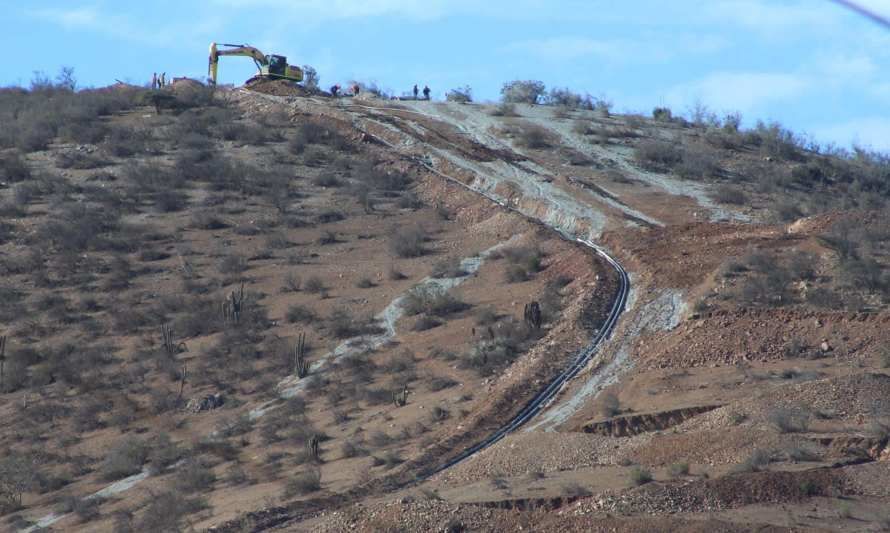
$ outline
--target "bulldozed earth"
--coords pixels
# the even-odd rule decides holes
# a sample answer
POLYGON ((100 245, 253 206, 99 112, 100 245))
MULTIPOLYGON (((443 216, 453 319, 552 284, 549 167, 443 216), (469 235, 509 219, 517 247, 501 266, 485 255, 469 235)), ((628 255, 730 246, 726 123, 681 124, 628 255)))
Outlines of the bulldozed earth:
POLYGON ((890 164, 879 155, 816 152, 776 125, 742 131, 728 122, 612 114, 606 108, 387 101, 370 95, 340 100, 268 84, 215 91, 183 85, 171 107, 153 106, 140 89, 1 91, 0 114, 8 125, 0 171, 0 336, 4 337, 0 435, 3 528, 13 531, 622 531, 881 530, 890 526, 890 374, 886 209, 890 164))

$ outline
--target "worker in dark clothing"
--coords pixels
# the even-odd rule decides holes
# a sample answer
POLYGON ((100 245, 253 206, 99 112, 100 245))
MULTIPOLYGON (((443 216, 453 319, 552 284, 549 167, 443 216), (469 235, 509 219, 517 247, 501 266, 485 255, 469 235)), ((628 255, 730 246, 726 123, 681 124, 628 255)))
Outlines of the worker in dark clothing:
POLYGON ((419 91, 418 86, 415 84, 413 88, 413 93, 415 101, 416 100, 418 99, 418 95, 419 91))
POLYGON ((355 83, 352 88, 353 94, 354 96, 358 96, 360 92, 360 85, 357 83, 355 83))
POLYGON ((424 97, 426 100, 430 100, 430 88, 427 86, 425 86, 423 90, 424 97))
POLYGON ((338 84, 334 84, 336 85, 331 86, 330 91, 333 97, 338 97, 338 94, 340 90, 340 86, 338 84))

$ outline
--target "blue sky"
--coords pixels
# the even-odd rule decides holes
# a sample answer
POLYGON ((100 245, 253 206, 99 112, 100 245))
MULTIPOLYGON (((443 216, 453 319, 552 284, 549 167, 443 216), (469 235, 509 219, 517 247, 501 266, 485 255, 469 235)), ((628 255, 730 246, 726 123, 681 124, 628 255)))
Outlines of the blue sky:
MULTIPOLYGON (((649 113, 654 105, 667 105, 683 113, 698 101, 719 112, 740 111, 749 126, 757 119, 774 119, 821 142, 855 143, 890 151, 890 32, 826 0, 510 0, 201 0, 113 1, 1 0, 0 41, 8 54, 0 66, 0 85, 27 84, 36 69, 54 74, 62 65, 73 66, 82 86, 100 86, 118 79, 146 83, 154 70, 203 78, 209 42, 248 42, 267 52, 286 54, 291 63, 314 65, 324 86, 353 79, 372 81, 399 93, 416 83, 429 83, 435 97, 456 86, 470 85, 478 100, 496 100, 503 82, 512 79, 540 79, 547 84, 608 97, 617 109, 649 113)), ((220 67, 221 82, 241 82, 252 74, 252 62, 245 58, 223 58, 220 67)), ((890 17, 890 0, 861 0, 861 4, 890 17)))

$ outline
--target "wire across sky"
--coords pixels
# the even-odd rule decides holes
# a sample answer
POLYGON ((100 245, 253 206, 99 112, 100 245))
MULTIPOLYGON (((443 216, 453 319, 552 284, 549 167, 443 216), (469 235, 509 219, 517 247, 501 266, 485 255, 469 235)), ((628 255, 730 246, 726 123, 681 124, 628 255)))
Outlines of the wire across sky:
POLYGON ((890 20, 856 3, 849 0, 829 0, 835 3, 854 11, 872 20, 890 30, 890 20))

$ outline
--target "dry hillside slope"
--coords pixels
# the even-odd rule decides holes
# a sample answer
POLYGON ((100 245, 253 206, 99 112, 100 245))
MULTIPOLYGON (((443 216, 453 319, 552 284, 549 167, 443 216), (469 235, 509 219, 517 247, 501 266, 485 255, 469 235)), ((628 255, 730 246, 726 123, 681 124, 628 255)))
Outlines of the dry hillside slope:
POLYGON ((890 191, 890 163, 880 154, 817 151, 775 124, 740 131, 733 119, 685 121, 658 109, 652 118, 573 106, 488 105, 331 98, 292 93, 282 85, 215 91, 182 83, 163 97, 123 86, 73 93, 60 87, 0 91, 0 117, 9 126, 0 137, 0 332, 5 341, 0 391, 0 511, 9 530, 110 531, 411 531, 726 530, 781 529, 878 530, 889 523, 890 407, 886 199, 890 191), (504 426, 581 355, 585 364, 530 421, 492 445, 440 473, 438 468, 504 426), (610 257, 630 273, 630 291, 614 330, 609 329, 624 284, 610 257))

